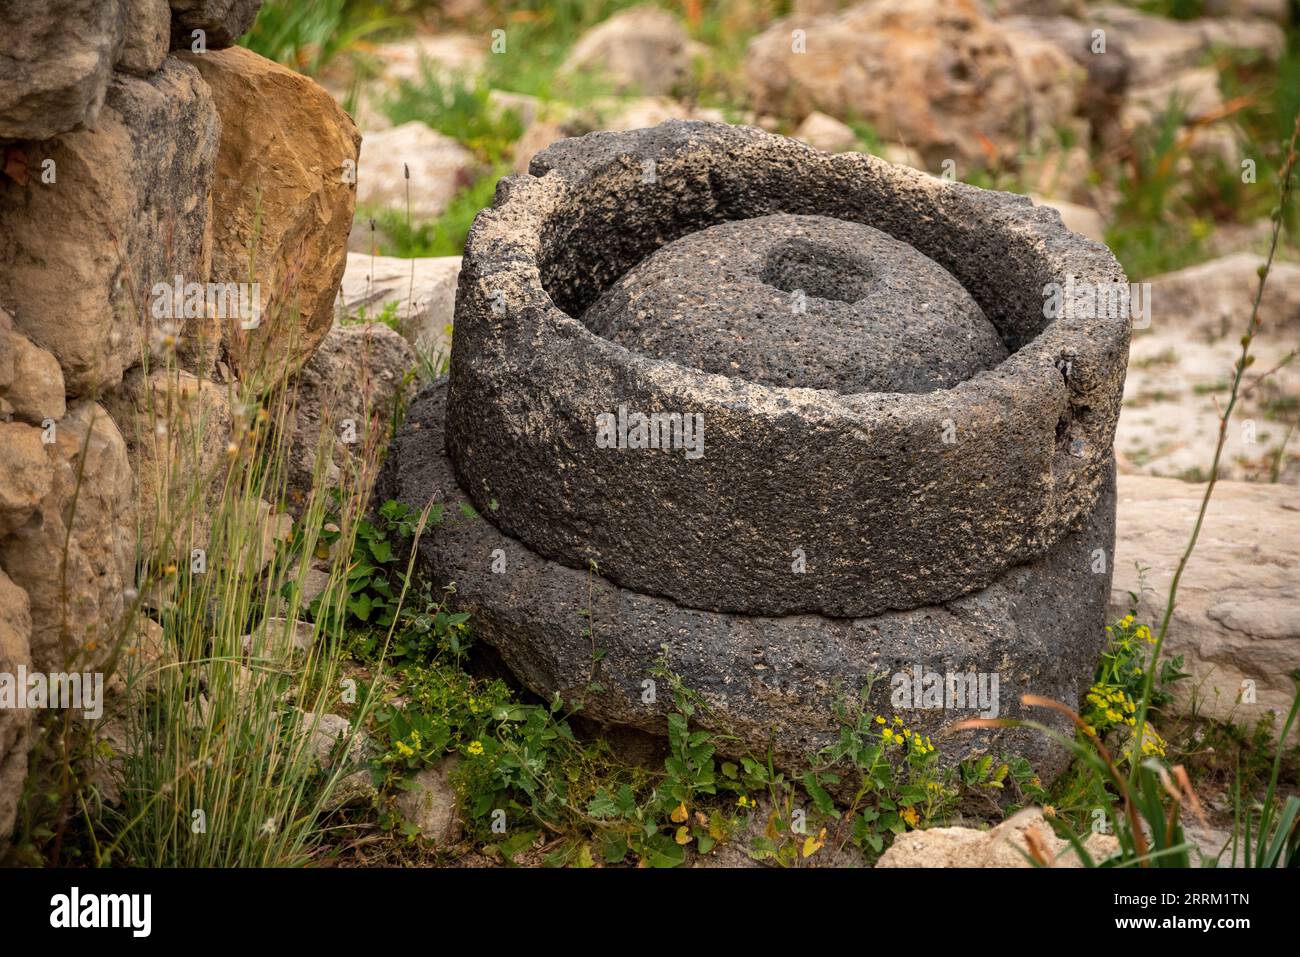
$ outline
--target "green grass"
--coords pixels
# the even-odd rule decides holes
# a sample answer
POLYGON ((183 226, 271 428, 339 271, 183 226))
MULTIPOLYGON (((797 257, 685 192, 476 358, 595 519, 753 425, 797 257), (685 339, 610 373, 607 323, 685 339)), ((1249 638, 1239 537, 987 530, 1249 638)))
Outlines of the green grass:
POLYGON ((457 194, 438 218, 430 223, 414 225, 408 223, 405 212, 394 210, 379 210, 372 213, 378 229, 387 238, 382 242, 383 254, 406 258, 460 255, 472 223, 479 211, 490 204, 499 178, 511 171, 506 167, 499 167, 457 194))
POLYGON ((265 0, 252 28, 240 39, 239 44, 263 56, 310 76, 317 75, 339 57, 351 53, 364 41, 382 33, 399 31, 408 25, 403 17, 387 15, 370 4, 356 0, 265 0))

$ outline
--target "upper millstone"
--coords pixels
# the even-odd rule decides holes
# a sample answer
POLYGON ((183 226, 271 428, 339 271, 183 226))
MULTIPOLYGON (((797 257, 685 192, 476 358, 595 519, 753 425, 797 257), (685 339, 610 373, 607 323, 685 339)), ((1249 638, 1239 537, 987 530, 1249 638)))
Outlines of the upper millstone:
POLYGON ((866 392, 917 393, 952 387, 1007 358, 1008 351, 976 302, 944 268, 912 247, 870 226, 821 216, 779 214, 723 223, 691 234, 666 245, 625 274, 593 304, 582 319, 592 332, 637 352, 708 372, 728 375, 768 386, 824 389, 843 394, 866 392))

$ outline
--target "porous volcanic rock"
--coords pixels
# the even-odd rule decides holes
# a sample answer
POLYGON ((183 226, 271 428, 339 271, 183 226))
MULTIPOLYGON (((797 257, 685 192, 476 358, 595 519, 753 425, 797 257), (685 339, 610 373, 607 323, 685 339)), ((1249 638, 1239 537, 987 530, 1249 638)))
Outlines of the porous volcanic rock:
POLYGON ((1007 351, 975 302, 949 273, 911 247, 871 227, 824 217, 777 215, 719 224, 665 245, 619 280, 584 314, 583 321, 592 332, 629 349, 689 367, 771 386, 825 389, 837 392, 923 392, 950 387, 1006 359, 1007 351))
POLYGON ((1096 309, 1090 289, 1127 288, 1123 271, 1105 247, 1065 230, 1057 213, 1026 199, 939 180, 859 153, 828 155, 757 129, 672 120, 654 129, 588 136, 555 144, 534 158, 529 176, 507 177, 471 231, 460 275, 448 407, 448 448, 460 485, 502 531, 546 557, 583 570, 593 561, 615 585, 693 608, 758 615, 813 613, 850 618, 944 602, 988 586, 1009 568, 1041 557, 1095 508, 1107 478, 1129 343, 1129 315, 1096 309), (710 226, 779 213, 820 216, 873 226, 939 264, 966 289, 1012 355, 952 387, 916 394, 782 388, 704 372, 625 348, 594 333, 578 319, 617 280, 667 243, 710 226), (597 428, 619 411, 703 416, 703 452, 600 447, 597 428), (1047 294, 1055 285, 1065 292, 1060 317, 1045 318, 1047 294))
MULTIPOLYGON (((863 619, 837 619, 814 615, 757 617, 693 610, 663 598, 622 589, 594 571, 573 569, 547 559, 501 532, 483 516, 465 517, 460 506, 470 504, 455 479, 444 449, 445 383, 439 380, 412 404, 376 487, 377 500, 397 499, 417 508, 436 500, 449 518, 425 531, 419 545, 422 567, 438 587, 455 581, 457 606, 471 613, 477 635, 496 648, 512 671, 536 693, 582 699, 584 716, 659 732, 673 703, 663 688, 647 703, 644 684, 661 663, 676 674, 710 706, 697 715, 704 726, 739 736, 729 752, 765 754, 771 739, 778 762, 789 767, 838 737, 837 704, 858 694, 872 675, 885 675, 873 690, 867 707, 902 716, 913 729, 933 737, 945 761, 980 753, 1022 753, 1046 781, 1067 765, 1069 756, 1046 735, 1026 730, 963 732, 938 741, 940 730, 978 709, 914 709, 893 701, 893 676, 903 673, 997 673, 999 717, 1023 715, 1019 695, 1035 693, 1076 705, 1090 683, 1105 634, 1101 626, 1109 597, 1110 563, 1096 563, 1097 549, 1111 556, 1115 524, 1113 470, 1109 467, 1095 504, 1071 532, 1035 562, 1005 571, 987 588, 952 602, 863 619)), ((1051 717, 1035 711, 1034 718, 1055 724, 1051 717)))

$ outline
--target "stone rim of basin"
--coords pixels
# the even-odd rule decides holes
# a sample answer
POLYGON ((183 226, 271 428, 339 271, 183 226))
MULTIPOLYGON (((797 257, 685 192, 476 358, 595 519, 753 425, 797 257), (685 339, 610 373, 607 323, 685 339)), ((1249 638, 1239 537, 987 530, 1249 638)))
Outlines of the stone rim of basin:
POLYGON ((448 416, 448 449, 461 486, 498 527, 544 555, 577 568, 595 564, 613 583, 695 608, 763 615, 803 613, 858 617, 942 602, 986 586, 1005 569, 1043 554, 1093 508, 1110 462, 1131 330, 1128 315, 1089 315, 1080 292, 1128 285, 1110 250, 1064 229, 1058 213, 1020 197, 948 182, 862 154, 828 154, 761 130, 695 121, 670 121, 655 128, 562 140, 535 156, 528 175, 503 179, 492 207, 479 214, 465 247, 454 331, 448 416), (759 385, 641 355, 595 335, 577 318, 614 281, 667 242, 713 224, 775 212, 823 215, 865 222, 913 246, 951 272, 979 304, 1013 353, 1005 361, 947 389, 917 394, 833 392, 759 385), (637 413, 704 414, 704 454, 600 447, 600 422, 637 413), (1074 313, 1047 321, 1042 304, 1053 283, 1077 300, 1074 313))

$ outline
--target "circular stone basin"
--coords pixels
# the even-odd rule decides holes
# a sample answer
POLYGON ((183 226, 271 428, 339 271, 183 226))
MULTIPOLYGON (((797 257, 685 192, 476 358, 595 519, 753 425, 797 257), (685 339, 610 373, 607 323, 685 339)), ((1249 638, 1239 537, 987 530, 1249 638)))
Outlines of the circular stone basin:
POLYGON ((919 393, 953 386, 1003 361, 1009 353, 975 300, 944 268, 912 247, 868 225, 817 216, 779 214, 719 224, 678 239, 655 252, 608 289, 585 313, 583 323, 593 332, 628 349, 705 372, 734 376, 762 385, 856 392, 919 393))
MULTIPOLYGON (((1130 335, 1128 314, 1093 311, 1089 292, 1128 283, 1110 251, 1065 229, 1058 213, 1022 197, 949 182, 863 154, 826 154, 753 128, 674 120, 654 128, 560 141, 533 157, 529 175, 506 177, 468 235, 459 279, 447 408, 447 451, 460 487, 499 530, 549 560, 598 573, 617 586, 695 609, 765 616, 814 613, 834 618, 857 618, 939 604, 986 587, 1010 568, 1034 561, 1076 528, 1096 505, 1110 470, 1130 335), (978 305, 1011 355, 951 386, 922 392, 846 391, 777 385, 656 357, 593 332, 583 319, 611 288, 674 241, 726 224, 776 215, 819 217, 878 229, 945 269, 978 305), (1051 290, 1062 290, 1066 309, 1044 309, 1051 290)), ((797 279, 812 290, 858 301, 871 280, 840 263, 820 272, 796 248, 760 271, 777 290, 797 279)))

